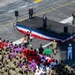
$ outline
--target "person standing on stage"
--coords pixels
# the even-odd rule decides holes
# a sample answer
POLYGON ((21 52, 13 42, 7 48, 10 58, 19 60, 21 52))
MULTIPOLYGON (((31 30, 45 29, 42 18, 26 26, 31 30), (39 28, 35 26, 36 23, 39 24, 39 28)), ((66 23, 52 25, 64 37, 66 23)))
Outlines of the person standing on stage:
POLYGON ((69 44, 68 49, 68 59, 72 59, 72 44, 69 44))
POLYGON ((33 8, 31 6, 29 9, 29 19, 30 21, 33 17, 33 8))
POLYGON ((47 19, 46 15, 43 15, 42 19, 43 21, 43 26, 45 30, 47 27, 47 19))

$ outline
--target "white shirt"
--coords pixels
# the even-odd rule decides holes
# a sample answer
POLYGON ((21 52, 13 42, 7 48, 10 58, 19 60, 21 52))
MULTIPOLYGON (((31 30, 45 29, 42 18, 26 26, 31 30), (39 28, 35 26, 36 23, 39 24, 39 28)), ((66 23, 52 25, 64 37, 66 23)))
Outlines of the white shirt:
POLYGON ((68 52, 72 52, 72 46, 71 46, 69 47, 68 48, 68 52))
POLYGON ((41 69, 36 69, 35 74, 33 75, 41 75, 42 72, 41 69))

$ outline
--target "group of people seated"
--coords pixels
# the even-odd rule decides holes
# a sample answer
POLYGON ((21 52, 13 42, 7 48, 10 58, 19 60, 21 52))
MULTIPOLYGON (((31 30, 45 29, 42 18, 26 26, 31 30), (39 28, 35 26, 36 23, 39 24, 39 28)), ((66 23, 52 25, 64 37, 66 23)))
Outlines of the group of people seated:
POLYGON ((19 45, 15 44, 15 45, 11 42, 8 41, 10 40, 7 41, 1 38, 0 39, 0 75, 64 75, 62 74, 67 75, 75 75, 74 70, 75 72, 75 70, 71 68, 68 64, 64 65, 62 60, 60 63, 52 57, 43 53, 42 54, 38 54, 40 53, 35 49, 34 50, 32 46, 29 50, 29 48, 24 46, 20 44, 19 45))

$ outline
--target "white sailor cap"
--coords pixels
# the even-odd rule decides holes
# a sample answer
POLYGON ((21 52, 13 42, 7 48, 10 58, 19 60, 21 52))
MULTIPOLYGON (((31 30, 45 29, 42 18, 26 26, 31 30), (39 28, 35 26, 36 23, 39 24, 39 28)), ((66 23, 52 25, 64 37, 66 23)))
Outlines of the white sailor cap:
POLYGON ((72 44, 69 44, 69 46, 72 46, 72 44))

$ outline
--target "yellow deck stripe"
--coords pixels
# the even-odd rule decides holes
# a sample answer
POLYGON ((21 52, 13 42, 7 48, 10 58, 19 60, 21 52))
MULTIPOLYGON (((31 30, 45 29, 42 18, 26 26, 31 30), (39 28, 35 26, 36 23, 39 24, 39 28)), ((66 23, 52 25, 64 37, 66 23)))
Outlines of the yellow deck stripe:
POLYGON ((43 1, 41 0, 35 0, 33 1, 37 3, 43 1))

